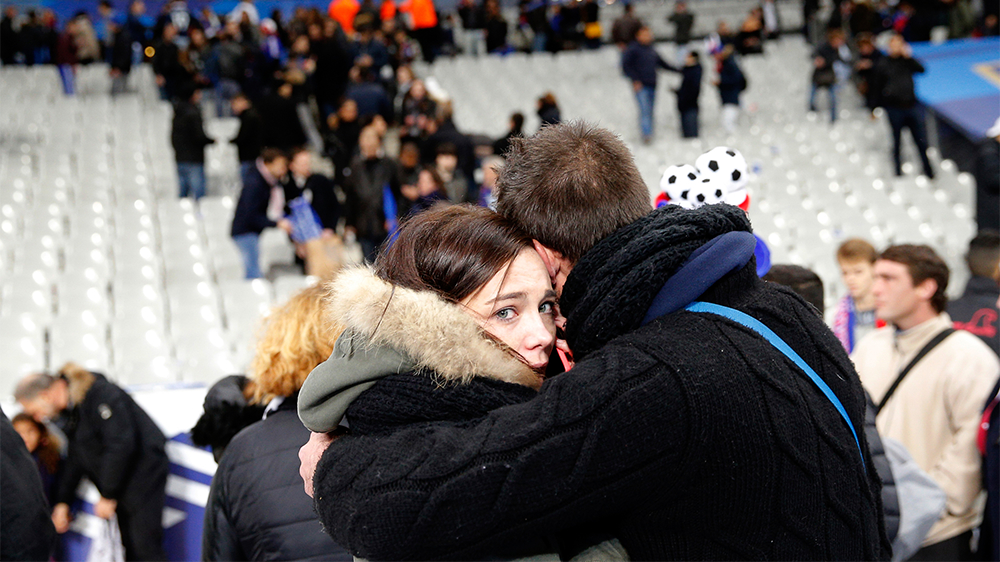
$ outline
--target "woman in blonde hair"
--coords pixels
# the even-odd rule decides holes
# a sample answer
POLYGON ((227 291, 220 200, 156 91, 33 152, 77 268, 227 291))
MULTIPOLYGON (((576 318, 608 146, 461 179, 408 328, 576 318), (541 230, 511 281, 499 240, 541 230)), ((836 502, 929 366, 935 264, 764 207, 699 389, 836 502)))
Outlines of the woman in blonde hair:
POLYGON ((309 431, 297 420, 296 405, 298 392, 310 371, 329 356, 342 328, 328 323, 323 312, 328 291, 322 286, 313 286, 298 293, 286 304, 272 313, 264 326, 251 367, 251 381, 244 390, 249 403, 267 406, 263 420, 249 426, 234 437, 226 449, 213 480, 205 517, 202 544, 202 560, 353 560, 350 556, 336 545, 322 530, 310 499, 304 492, 298 473, 297 450, 309 439, 309 431))

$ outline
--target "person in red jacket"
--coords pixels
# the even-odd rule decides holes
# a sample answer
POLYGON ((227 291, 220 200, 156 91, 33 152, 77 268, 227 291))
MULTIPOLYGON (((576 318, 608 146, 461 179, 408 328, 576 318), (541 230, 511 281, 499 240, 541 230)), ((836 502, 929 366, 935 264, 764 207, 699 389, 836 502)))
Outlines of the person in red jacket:
POLYGON ((356 0, 332 0, 328 9, 329 16, 340 24, 345 33, 349 36, 354 34, 353 22, 360 8, 360 3, 356 0))

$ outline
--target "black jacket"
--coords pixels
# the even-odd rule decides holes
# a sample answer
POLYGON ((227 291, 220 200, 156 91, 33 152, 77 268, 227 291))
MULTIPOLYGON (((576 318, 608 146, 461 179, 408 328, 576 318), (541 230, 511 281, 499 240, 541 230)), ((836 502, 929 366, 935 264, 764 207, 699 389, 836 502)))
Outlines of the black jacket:
POLYGON ((399 190, 395 185, 397 177, 395 161, 389 158, 366 160, 359 156, 354 158, 350 167, 350 174, 345 178, 344 189, 346 197, 346 206, 345 213, 346 225, 356 229, 359 238, 378 240, 388 235, 384 225, 386 220, 383 195, 385 186, 389 185, 393 194, 399 190))
POLYGON ((694 15, 685 11, 684 13, 673 13, 667 17, 667 21, 675 25, 675 42, 679 45, 684 45, 691 40, 691 32, 694 21, 694 15))
POLYGON ((759 281, 754 261, 718 279, 699 299, 735 308, 758 319, 784 339, 833 388, 858 431, 866 470, 851 432, 828 400, 792 363, 756 333, 722 317, 683 311, 666 314, 641 327, 640 322, 662 285, 695 250, 725 231, 750 230, 745 214, 734 206, 714 205, 691 211, 667 206, 602 240, 575 265, 564 287, 561 306, 568 319, 566 337, 578 361, 571 372, 546 381, 537 397, 526 403, 497 409, 476 423, 429 423, 384 436, 345 436, 329 447, 315 471, 316 504, 328 532, 356 555, 371 559, 474 558, 536 536, 600 528, 619 538, 632 559, 851 559, 889 559, 890 546, 882 522, 879 479, 861 429, 865 410, 864 391, 845 351, 815 312, 794 292, 759 281))
POLYGON ((131 71, 133 54, 132 49, 132 38, 127 28, 123 27, 114 33, 113 40, 110 51, 110 67, 119 71, 123 74, 127 74, 131 71))
POLYGON ((994 139, 987 139, 980 146, 977 152, 974 171, 976 182, 976 219, 979 230, 1000 230, 1000 142, 994 139))
POLYGON ((242 234, 252 233, 260 234, 265 228, 276 227, 276 222, 268 218, 267 212, 271 194, 271 187, 255 165, 249 172, 242 187, 235 211, 231 228, 231 235, 235 237, 242 234))
POLYGON ((212 482, 208 503, 206 507, 202 541, 202 560, 236 561, 243 560, 334 560, 353 561, 352 557, 334 543, 323 531, 310 499, 305 493, 299 471, 298 449, 309 439, 310 432, 299 421, 295 411, 297 394, 283 400, 279 408, 265 419, 249 426, 234 437, 226 449, 212 482))
POLYGON ((887 107, 910 108, 916 104, 916 98, 913 74, 923 73, 925 69, 921 63, 910 57, 894 57, 888 56, 882 58, 877 65, 873 73, 871 86, 875 96, 873 103, 879 107, 887 107))
POLYGON ((313 174, 306 179, 302 187, 298 187, 290 173, 282 183, 286 204, 285 211, 287 215, 291 213, 287 203, 309 191, 311 199, 310 203, 319 218, 323 228, 335 230, 341 215, 341 208, 335 192, 333 181, 321 174, 313 174))
POLYGON ((23 560, 27 561, 48 560, 56 541, 56 534, 50 516, 50 507, 45 497, 36 464, 27 450, 22 439, 4 413, 0 410, 0 487, 0 497, 0 521, 3 531, 3 538, 0 542, 0 559, 5 561, 23 560))
POLYGON ((963 329, 977 336, 1000 356, 1000 311, 997 306, 997 302, 1000 297, 1000 289, 995 281, 989 278, 973 276, 969 281, 961 298, 948 302, 947 311, 953 322, 956 329, 963 329))
POLYGON ((152 488, 164 485, 169 467, 165 449, 166 438, 152 419, 124 390, 97 373, 82 373, 68 378, 72 405, 66 413, 68 417, 67 432, 69 443, 68 453, 57 495, 56 503, 72 503, 81 477, 86 476, 94 483, 103 497, 116 500, 123 506, 141 507, 147 503, 146 495, 152 488))
POLYGON ((741 92, 746 89, 747 83, 744 73, 733 56, 729 56, 722 61, 719 73, 719 81, 718 88, 720 93, 720 97, 723 104, 739 105, 739 97, 741 92))
POLYGON ((237 135, 233 141, 237 148, 239 161, 242 162, 252 161, 259 157, 263 146, 263 126, 261 116, 255 108, 251 107, 243 111, 239 116, 239 120, 240 126, 237 135))
POLYGON ((186 101, 179 101, 174 106, 174 114, 171 135, 171 140, 177 162, 186 163, 205 163, 205 147, 213 142, 204 132, 202 117, 199 108, 186 101))
POLYGON ((698 99, 700 95, 703 72, 703 66, 699 63, 695 63, 697 64, 684 66, 681 70, 682 76, 682 81, 680 86, 676 92, 678 110, 682 111, 690 109, 698 109, 698 99))
POLYGON ((640 82, 643 86, 656 88, 657 80, 657 71, 659 67, 667 70, 678 71, 678 69, 664 61, 651 45, 644 45, 634 40, 626 49, 622 57, 622 66, 624 74, 631 80, 640 82))

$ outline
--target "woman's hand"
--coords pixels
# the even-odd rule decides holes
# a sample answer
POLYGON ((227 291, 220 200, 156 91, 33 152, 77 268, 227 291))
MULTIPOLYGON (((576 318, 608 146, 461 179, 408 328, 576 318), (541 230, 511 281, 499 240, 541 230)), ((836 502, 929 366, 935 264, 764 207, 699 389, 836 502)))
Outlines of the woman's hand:
POLYGON ((306 444, 301 447, 299 451, 300 467, 300 477, 303 479, 305 492, 309 497, 313 497, 313 477, 318 463, 328 446, 335 440, 336 436, 331 433, 319 433, 313 432, 306 444))

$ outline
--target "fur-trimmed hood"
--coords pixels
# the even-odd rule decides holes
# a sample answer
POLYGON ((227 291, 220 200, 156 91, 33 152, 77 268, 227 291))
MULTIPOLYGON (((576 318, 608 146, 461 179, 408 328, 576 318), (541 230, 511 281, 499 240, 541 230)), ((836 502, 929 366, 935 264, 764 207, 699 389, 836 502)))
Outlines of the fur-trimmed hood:
POLYGON ((69 363, 60 370, 60 374, 66 379, 70 401, 70 404, 75 405, 81 404, 97 378, 93 373, 78 365, 69 363))
POLYGON ((299 398, 299 415, 305 425, 313 431, 327 432, 337 427, 351 402, 379 379, 390 375, 418 371, 424 371, 444 382, 467 382, 478 376, 536 388, 541 385, 542 377, 498 343, 485 334, 478 323, 460 307, 430 292, 416 291, 395 286, 379 278, 367 266, 343 270, 329 285, 328 319, 345 328, 329 359, 315 368, 303 385, 299 398))

